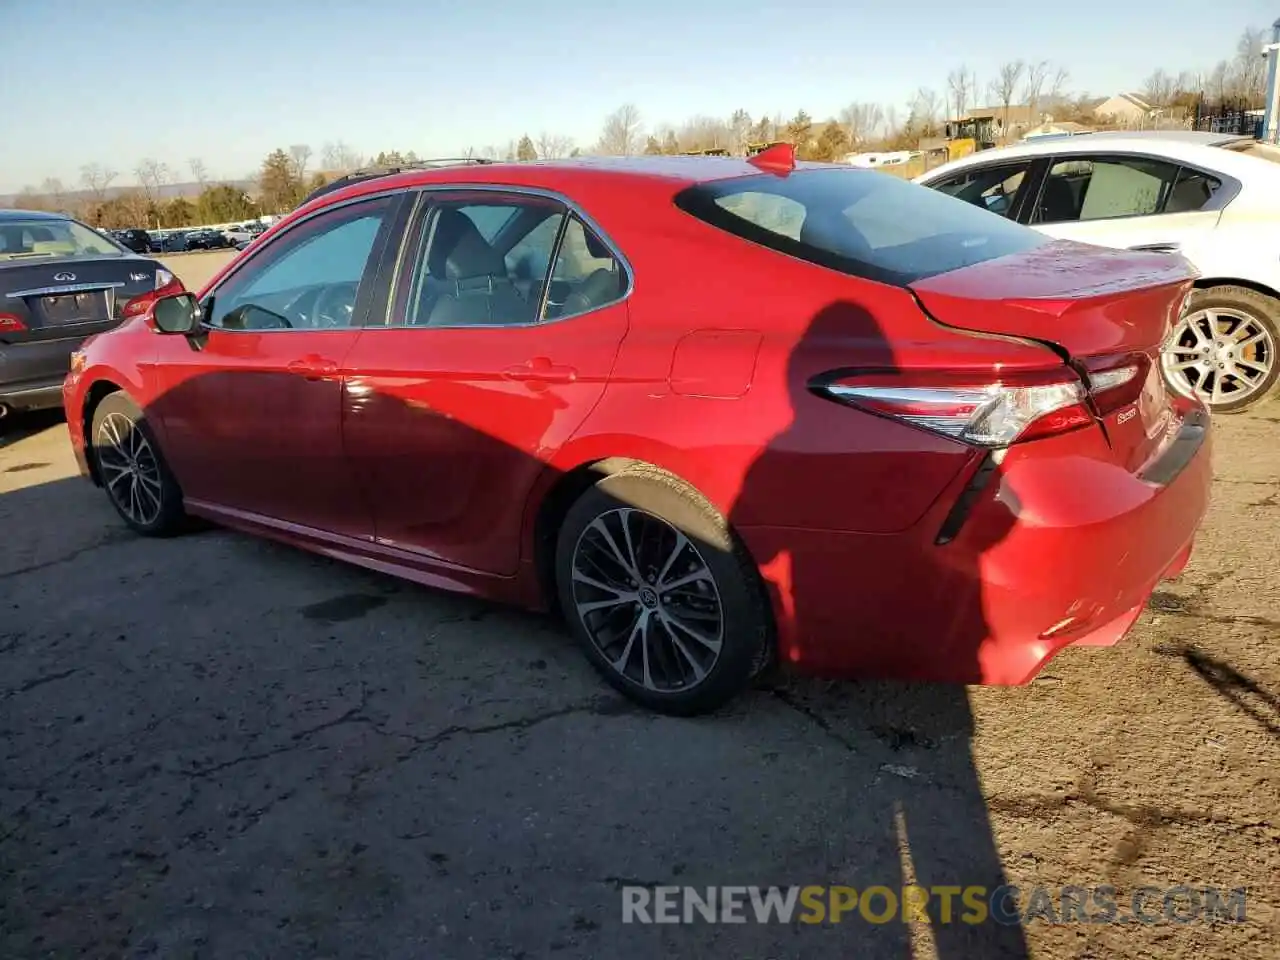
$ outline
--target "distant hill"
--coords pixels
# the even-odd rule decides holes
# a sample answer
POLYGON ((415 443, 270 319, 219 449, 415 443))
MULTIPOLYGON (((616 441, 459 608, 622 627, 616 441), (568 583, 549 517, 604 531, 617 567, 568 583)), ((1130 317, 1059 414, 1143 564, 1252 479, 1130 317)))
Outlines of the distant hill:
MULTIPOLYGON (((181 197, 195 198, 203 188, 197 181, 164 184, 157 192, 158 199, 165 200, 181 197)), ((251 190, 257 185, 253 179, 245 179, 210 180, 206 182, 205 187, 223 184, 239 187, 247 191, 251 190)), ((114 184, 105 191, 105 199, 110 199, 121 194, 141 189, 137 184, 114 184)), ((73 202, 81 202, 94 199, 93 191, 78 189, 65 192, 66 200, 73 202)), ((12 207, 16 205, 21 194, 17 193, 0 195, 0 207, 12 207)))

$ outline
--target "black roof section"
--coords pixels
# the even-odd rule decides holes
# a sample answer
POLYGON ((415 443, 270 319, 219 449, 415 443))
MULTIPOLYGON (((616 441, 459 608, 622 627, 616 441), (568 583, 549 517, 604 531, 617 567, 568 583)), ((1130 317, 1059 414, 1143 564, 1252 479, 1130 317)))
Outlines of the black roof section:
POLYGON ((305 198, 300 206, 320 197, 355 183, 388 176, 410 171, 432 169, 458 165, 474 165, 490 164, 498 162, 489 158, 469 157, 440 158, 358 169, 342 176, 313 191, 305 198))
POLYGON ((0 208, 0 223, 21 220, 25 221, 34 220, 65 220, 70 219, 66 215, 44 211, 32 211, 17 209, 8 209, 0 208))

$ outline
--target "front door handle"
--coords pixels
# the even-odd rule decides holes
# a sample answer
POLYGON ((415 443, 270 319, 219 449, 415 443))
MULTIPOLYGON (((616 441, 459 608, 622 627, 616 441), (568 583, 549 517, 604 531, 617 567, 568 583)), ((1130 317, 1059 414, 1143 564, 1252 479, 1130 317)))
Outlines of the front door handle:
POLYGON ((508 367, 502 372, 506 378, 519 381, 554 384, 568 384, 576 381, 577 371, 572 366, 554 364, 544 357, 537 357, 523 363, 508 367))
POLYGON ((338 366, 336 361, 314 354, 310 354, 287 363, 287 370, 292 373, 301 375, 308 380, 321 380, 331 376, 337 372, 338 366))

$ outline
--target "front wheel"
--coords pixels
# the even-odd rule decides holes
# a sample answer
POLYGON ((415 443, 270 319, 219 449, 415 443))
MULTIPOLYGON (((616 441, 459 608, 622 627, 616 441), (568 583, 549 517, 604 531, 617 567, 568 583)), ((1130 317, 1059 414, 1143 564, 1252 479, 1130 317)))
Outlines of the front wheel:
POLYGON ((1265 397, 1280 376, 1280 367, 1275 358, 1280 336, 1280 301, 1251 289, 1224 285, 1195 291, 1162 356, 1162 365, 1169 384, 1182 395, 1199 397, 1215 414, 1241 412, 1265 397))
POLYGON ((117 392, 106 396, 94 410, 90 435, 98 476, 112 504, 129 527, 141 534, 151 536, 168 536, 178 532, 183 525, 184 513, 181 492, 161 453, 155 437, 139 407, 125 393, 117 392))
POLYGON ((713 711, 747 688, 770 658, 771 627, 758 575, 717 510, 676 477, 654 468, 637 467, 601 479, 572 506, 559 532, 556 555, 557 583, 562 610, 592 664, 612 686, 637 703, 663 713, 688 716, 713 711))

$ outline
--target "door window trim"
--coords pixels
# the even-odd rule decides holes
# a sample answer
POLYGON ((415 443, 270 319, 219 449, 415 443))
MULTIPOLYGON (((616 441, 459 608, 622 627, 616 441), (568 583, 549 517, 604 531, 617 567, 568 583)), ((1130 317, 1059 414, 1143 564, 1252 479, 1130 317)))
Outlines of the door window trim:
POLYGON ((455 183, 417 186, 402 189, 413 195, 405 229, 401 231, 399 244, 387 246, 384 256, 391 269, 384 303, 378 304, 381 314, 371 309, 365 317, 364 330, 477 330, 516 329, 544 326, 570 320, 625 303, 633 293, 635 273, 630 261, 613 240, 579 204, 557 191, 530 186, 477 183, 455 183), (413 227, 419 226, 430 213, 438 198, 447 199, 450 194, 470 194, 485 193, 517 199, 523 197, 556 203, 564 208, 564 218, 557 232, 543 285, 541 300, 534 320, 508 323, 424 324, 390 323, 390 313, 403 272, 415 266, 418 243, 413 227), (542 316, 550 287, 549 279, 558 258, 569 221, 574 216, 604 245, 623 271, 624 281, 622 293, 614 299, 586 310, 547 319, 542 316))
POLYGON ((1127 160, 1141 160, 1160 163, 1175 168, 1174 185, 1184 170, 1218 180, 1222 186, 1207 203, 1197 211, 1184 211, 1183 213, 1219 212, 1238 196, 1242 189, 1242 182, 1227 174, 1210 170, 1195 164, 1148 152, 1112 151, 1056 153, 1044 158, 1046 163, 1034 200, 1029 204, 1027 225, 1033 227, 1077 223, 1102 223, 1142 218, 1181 215, 1162 212, 1131 214, 1045 223, 1035 221, 1034 213, 1038 208, 1044 187, 1054 166, 1059 163, 1075 161, 1112 162, 1127 160))
POLYGON ((317 209, 294 221, 252 252, 250 257, 237 261, 228 273, 219 279, 216 285, 207 291, 201 301, 202 308, 212 300, 216 304, 218 291, 276 245, 300 227, 318 218, 355 205, 390 198, 391 203, 381 223, 363 273, 358 282, 357 301, 350 326, 323 328, 272 328, 256 330, 240 330, 213 324, 206 318, 201 318, 202 333, 245 334, 336 333, 362 330, 367 325, 371 306, 380 299, 377 287, 382 278, 382 267, 391 240, 397 230, 404 231, 403 214, 407 199, 404 187, 352 197, 317 209))
POLYGON ((1016 223, 1022 223, 1021 214, 1026 204, 1026 198, 1035 187, 1037 194, 1039 185, 1035 177, 1037 163, 1039 158, 1029 157, 996 160, 986 164, 977 163, 925 183, 929 189, 938 190, 940 184, 958 177, 971 177, 975 175, 998 170, 1023 171, 1023 178, 1015 192, 1007 213, 998 215, 1016 223))

